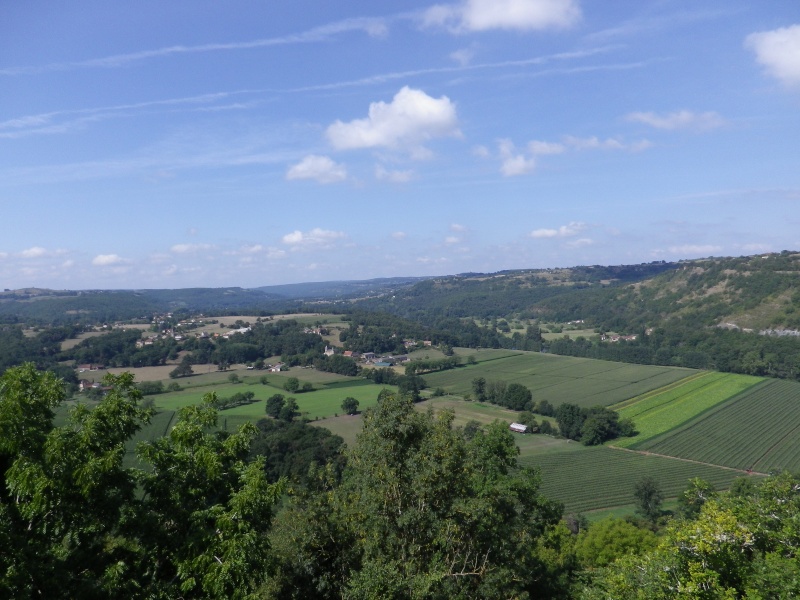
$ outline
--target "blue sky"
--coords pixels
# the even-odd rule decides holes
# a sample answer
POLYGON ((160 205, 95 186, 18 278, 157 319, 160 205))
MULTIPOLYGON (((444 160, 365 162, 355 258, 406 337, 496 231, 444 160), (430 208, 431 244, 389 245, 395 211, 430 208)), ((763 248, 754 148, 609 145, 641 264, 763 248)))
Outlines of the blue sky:
POLYGON ((619 264, 800 249, 800 3, 735 0, 459 0, 441 5, 433 2, 212 1, 54 2, 33 0, 0 4, 0 288, 45 287, 58 289, 254 286, 296 282, 598 264, 619 264))

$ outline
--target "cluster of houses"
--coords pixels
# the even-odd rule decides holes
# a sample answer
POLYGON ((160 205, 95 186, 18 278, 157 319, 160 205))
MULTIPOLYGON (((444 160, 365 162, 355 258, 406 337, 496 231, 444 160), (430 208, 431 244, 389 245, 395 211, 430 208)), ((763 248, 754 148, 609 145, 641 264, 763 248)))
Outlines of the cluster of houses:
POLYGON ((601 336, 601 341, 615 342, 624 341, 635 341, 639 337, 635 334, 629 335, 616 335, 618 334, 610 335, 605 335, 605 334, 601 336))

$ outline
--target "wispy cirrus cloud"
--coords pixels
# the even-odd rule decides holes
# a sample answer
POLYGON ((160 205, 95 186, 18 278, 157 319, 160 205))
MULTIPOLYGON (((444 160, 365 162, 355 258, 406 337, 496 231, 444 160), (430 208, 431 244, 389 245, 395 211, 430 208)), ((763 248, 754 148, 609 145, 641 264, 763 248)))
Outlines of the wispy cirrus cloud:
POLYGON ((658 129, 667 130, 687 129, 697 131, 705 131, 725 126, 726 120, 720 115, 713 111, 699 113, 687 110, 682 110, 661 114, 653 112, 634 112, 626 115, 625 120, 642 123, 658 129))
MULTIPOLYGON (((215 93, 185 97, 80 109, 54 111, 17 117, 0 122, 0 138, 17 138, 40 134, 52 134, 65 133, 80 128, 88 123, 140 114, 144 111, 163 109, 173 110, 183 107, 212 109, 213 108, 223 108, 218 103, 237 95, 252 93, 246 90, 215 93)), ((244 108, 247 104, 237 104, 244 108)))
POLYGON ((303 44, 327 41, 340 34, 357 31, 364 32, 373 37, 383 36, 388 32, 385 20, 378 18, 354 18, 335 22, 294 34, 239 42, 213 43, 194 45, 176 45, 79 61, 53 63, 37 66, 22 66, 0 69, 0 76, 9 76, 35 74, 46 72, 93 68, 116 68, 151 59, 180 55, 243 50, 298 44, 303 44))

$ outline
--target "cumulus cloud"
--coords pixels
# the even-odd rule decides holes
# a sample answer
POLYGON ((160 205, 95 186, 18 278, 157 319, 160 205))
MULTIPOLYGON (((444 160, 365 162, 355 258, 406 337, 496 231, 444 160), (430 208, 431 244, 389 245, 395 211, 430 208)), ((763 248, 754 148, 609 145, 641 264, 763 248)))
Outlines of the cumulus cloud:
POLYGON ((456 223, 452 223, 450 226, 450 230, 454 232, 463 232, 467 231, 467 227, 461 224, 456 223))
POLYGON ((664 114, 659 114, 652 112, 636 112, 628 114, 625 118, 629 121, 643 123, 658 129, 670 130, 681 129, 689 129, 701 131, 713 129, 725 125, 725 120, 717 113, 712 111, 700 113, 696 113, 688 110, 683 110, 664 114))
POLYGON ((321 229, 322 228, 315 228, 310 231, 304 232, 297 230, 283 236, 281 241, 285 244, 294 247, 326 246, 331 244, 338 240, 343 239, 347 237, 345 233, 321 229))
POLYGON ((194 244, 184 243, 182 244, 176 244, 171 247, 171 252, 178 254, 191 254, 203 251, 211 250, 215 247, 210 244, 194 244))
POLYGON ((434 98, 422 91, 404 86, 394 97, 390 104, 382 101, 371 103, 366 118, 354 120, 346 123, 338 120, 327 128, 326 134, 329 141, 335 149, 384 148, 409 151, 413 157, 420 158, 428 156, 431 152, 423 147, 423 143, 435 138, 460 135, 455 105, 445 96, 434 98))
POLYGON ((455 244, 459 242, 460 242, 460 238, 456 236, 447 236, 445 239, 445 243, 449 245, 455 244))
POLYGON ((398 241, 402 241, 402 240, 406 239, 407 235, 406 233, 401 231, 396 231, 398 232, 393 232, 391 235, 392 238, 398 241))
POLYGON ((393 183, 408 183, 413 177, 413 171, 409 170, 388 170, 379 164, 375 169, 375 175, 376 179, 393 183))
POLYGON ((92 261, 93 266, 111 266, 123 264, 128 262, 117 254, 102 254, 96 256, 92 261))
POLYGON ((575 24, 581 18, 581 11, 577 0, 464 0, 458 4, 436 5, 428 9, 423 16, 423 25, 428 26, 442 26, 454 32, 486 31, 494 29, 517 30, 527 31, 566 28, 575 24))
POLYGON ((508 139, 498 141, 499 150, 502 161, 501 167, 501 171, 504 176, 516 176, 525 174, 534 170, 536 165, 535 159, 531 157, 525 157, 523 154, 517 153, 514 144, 508 139))
POLYGON ((757 61, 764 67, 769 74, 787 85, 800 85, 800 23, 788 27, 762 32, 758 32, 748 35, 745 41, 745 46, 755 52, 757 61))
POLYGON ((543 228, 534 230, 528 235, 533 238, 556 238, 571 237, 577 235, 586 229, 587 225, 582 222, 575 222, 573 221, 566 225, 563 225, 555 229, 543 228))
POLYGON ((48 253, 46 249, 42 247, 35 246, 22 251, 18 254, 23 258, 39 258, 47 255, 48 253))
POLYGON ((336 163, 330 158, 326 156, 312 155, 308 155, 299 163, 293 166, 286 172, 286 180, 298 180, 311 179, 323 184, 333 183, 343 181, 347 178, 347 173, 346 169, 343 165, 336 163))

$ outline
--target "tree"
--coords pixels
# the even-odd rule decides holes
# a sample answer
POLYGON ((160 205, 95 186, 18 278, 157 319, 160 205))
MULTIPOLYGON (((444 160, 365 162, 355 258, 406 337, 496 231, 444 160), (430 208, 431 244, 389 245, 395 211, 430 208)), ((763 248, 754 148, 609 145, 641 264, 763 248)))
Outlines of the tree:
POLYGON ((259 382, 263 385, 267 385, 268 383, 268 377, 265 375, 263 375, 259 378, 259 382))
POLYGON ((376 407, 365 410, 363 431, 349 455, 341 486, 332 489, 323 476, 319 481, 325 492, 302 499, 281 518, 276 537, 277 564, 268 587, 275 597, 425 598, 522 597, 558 597, 556 561, 546 560, 551 533, 556 529, 562 510, 538 494, 538 478, 533 471, 517 467, 517 449, 512 435, 503 424, 495 423, 475 432, 471 441, 452 425, 453 413, 416 412, 409 398, 387 392, 376 407))
POLYGON ((292 422, 295 417, 299 416, 299 408, 294 398, 290 397, 287 398, 285 403, 280 410, 278 416, 280 420, 288 422, 292 422))
POLYGON ((228 377, 228 381, 233 384, 236 384, 240 382, 240 379, 237 373, 230 373, 228 377))
POLYGON ((300 388, 300 383, 298 378, 294 377, 289 377, 285 382, 283 387, 287 391, 291 393, 296 393, 300 388))
POLYGON ((663 493, 657 481, 652 476, 645 476, 637 482, 634 488, 634 497, 637 505, 636 512, 654 524, 661 514, 661 508, 663 501, 663 493))
POLYGON ((486 382, 485 378, 481 377, 477 377, 472 380, 472 385, 473 395, 475 399, 480 402, 486 402, 486 382))
POLYGON ((359 401, 352 397, 348 397, 343 400, 341 407, 344 412, 348 415, 354 415, 358 413, 359 401))
POLYGON ((190 362, 184 358, 178 366, 169 373, 170 378, 174 378, 187 377, 193 375, 194 373, 190 362))
POLYGON ((631 555, 639 555, 655 547, 657 539, 653 532, 636 526, 622 519, 608 517, 591 525, 586 531, 581 533, 576 542, 576 555, 583 565, 588 568, 604 567, 622 556, 631 555))
POLYGON ((703 505, 709 500, 716 498, 717 494, 715 488, 709 483, 699 478, 694 478, 690 480, 686 490, 684 490, 678 498, 678 512, 684 519, 691 519, 697 517, 701 510, 703 505))
POLYGON ((268 399, 266 403, 266 414, 274 418, 278 418, 280 414, 281 410, 284 406, 285 402, 284 396, 281 394, 275 394, 268 399))
POLYGON ((581 430, 583 426, 584 416, 580 407, 576 405, 567 403, 560 404, 555 412, 555 417, 558 424, 559 431, 562 436, 569 439, 579 440, 581 436, 581 430))
POLYGON ((212 396, 205 397, 202 404, 180 409, 177 422, 164 439, 139 444, 136 456, 145 469, 124 467, 125 446, 151 413, 141 408, 141 393, 134 385, 132 375, 107 376, 103 381, 111 389, 94 409, 77 404, 63 426, 53 426, 53 409, 63 398, 63 385, 51 375, 37 373, 32 364, 7 371, 0 380, 0 464, 4 484, 0 489, 0 593, 1 597, 90 598, 250 598, 262 581, 273 507, 283 492, 283 482, 271 486, 266 480, 263 459, 245 462, 255 426, 248 425, 225 437, 216 434, 217 418, 212 396))
POLYGON ((502 405, 515 411, 529 410, 531 406, 532 395, 529 389, 524 385, 517 383, 510 383, 507 387, 503 397, 502 405))

